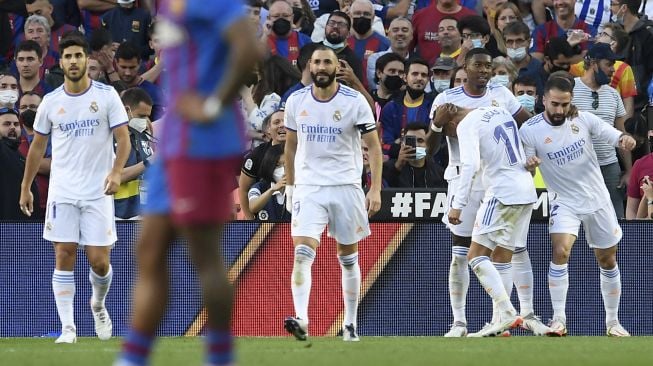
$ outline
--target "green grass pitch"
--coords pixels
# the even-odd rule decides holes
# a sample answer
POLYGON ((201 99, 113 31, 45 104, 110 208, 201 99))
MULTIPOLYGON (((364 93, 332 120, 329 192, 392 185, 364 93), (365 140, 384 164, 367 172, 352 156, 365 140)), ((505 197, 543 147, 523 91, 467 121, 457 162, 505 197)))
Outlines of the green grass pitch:
MULTIPOLYGON (((440 337, 363 337, 360 343, 346 343, 337 338, 320 338, 312 338, 310 343, 296 341, 290 338, 237 338, 238 365, 281 365, 285 366, 358 365, 473 365, 478 366, 521 365, 528 366, 545 365, 549 366, 604 365, 616 366, 653 365, 653 337, 612 338, 602 337, 582 337, 548 338, 523 337, 474 339, 447 339, 440 337)), ((94 338, 80 338, 76 345, 55 345, 52 339, 28 338, 0 339, 0 365, 8 366, 89 365, 96 366, 111 365, 120 346, 120 339, 114 339, 104 342, 94 338)), ((152 366, 183 366, 202 365, 203 345, 201 338, 180 338, 160 338, 153 353, 152 366)))

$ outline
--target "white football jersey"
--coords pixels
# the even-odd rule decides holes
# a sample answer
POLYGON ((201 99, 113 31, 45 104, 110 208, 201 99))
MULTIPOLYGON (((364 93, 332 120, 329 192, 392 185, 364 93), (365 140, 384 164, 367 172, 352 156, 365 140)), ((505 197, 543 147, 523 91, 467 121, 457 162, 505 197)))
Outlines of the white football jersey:
MULTIPOLYGON (((449 89, 437 95, 432 105, 430 116, 431 121, 434 116, 436 108, 441 105, 447 103, 451 103, 466 108, 491 107, 503 107, 513 116, 517 114, 522 107, 518 100, 514 96, 507 88, 501 85, 489 83, 483 96, 471 96, 466 93, 462 85, 455 88, 449 89)), ((459 175, 460 159, 458 138, 446 136, 449 155, 449 160, 447 168, 445 171, 445 179, 449 180, 454 178, 459 175)), ((482 189, 480 182, 475 185, 475 189, 482 189)))
POLYGON ((542 113, 528 120, 520 129, 520 135, 527 158, 531 156, 536 156, 541 159, 540 170, 549 192, 550 201, 563 205, 579 214, 591 213, 612 202, 602 176, 596 155, 592 143, 593 138, 616 147, 622 133, 593 114, 588 112, 580 111, 579 116, 573 119, 568 119, 560 126, 553 126, 546 121, 542 113))
POLYGON ((519 137, 519 130, 516 122, 513 118, 503 107, 480 107, 471 112, 457 125, 457 132, 460 149, 461 172, 459 185, 453 199, 452 207, 459 209, 466 206, 472 187, 472 183, 476 174, 482 172, 486 196, 495 198, 504 205, 514 205, 527 204, 536 202, 537 198, 532 176, 524 167, 526 161, 523 147, 519 137))
POLYGON ((128 122, 128 116, 118 94, 113 87, 92 80, 89 90, 75 95, 65 92, 63 85, 46 95, 38 108, 33 129, 41 135, 51 135, 52 151, 52 159, 49 189, 49 197, 79 200, 93 200, 104 196, 105 180, 113 166, 114 157, 112 129, 128 122))
POLYGON ((363 164, 361 146, 361 131, 373 131, 375 127, 375 120, 367 100, 358 92, 339 83, 337 93, 328 101, 319 101, 314 98, 311 85, 295 92, 288 98, 285 109, 285 127, 297 133, 298 144, 295 159, 295 184, 327 186, 350 184, 361 184, 363 164))

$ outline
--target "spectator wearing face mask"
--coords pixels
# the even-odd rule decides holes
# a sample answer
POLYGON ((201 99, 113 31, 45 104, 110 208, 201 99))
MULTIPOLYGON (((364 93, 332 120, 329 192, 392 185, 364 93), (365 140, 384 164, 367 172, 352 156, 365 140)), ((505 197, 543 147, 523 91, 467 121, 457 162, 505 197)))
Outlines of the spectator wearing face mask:
POLYGON ((272 55, 279 55, 289 60, 292 64, 296 64, 299 54, 300 49, 306 44, 311 43, 311 38, 304 34, 292 29, 293 15, 293 9, 291 5, 284 0, 277 0, 270 5, 268 16, 268 21, 266 24, 266 37, 268 47, 272 55))
POLYGON ((0 73, 0 108, 14 108, 19 96, 18 89, 18 82, 15 76, 11 74, 7 73, 0 73))
POLYGON ((394 53, 387 53, 379 58, 376 63, 376 70, 374 80, 377 87, 372 90, 372 97, 375 102, 376 117, 380 117, 382 108, 394 97, 400 93, 404 87, 405 67, 404 61, 401 56, 394 53))
POLYGON ((412 54, 410 47, 413 35, 412 24, 409 19, 401 17, 393 19, 388 29, 388 38, 390 41, 390 48, 384 51, 374 53, 369 56, 367 60, 367 68, 366 72, 369 91, 377 88, 376 75, 376 64, 380 57, 389 53, 393 53, 403 57, 403 60, 409 59, 412 54))
MULTIPOLYGON (((462 43, 460 55, 456 58, 459 65, 463 65, 466 54, 472 49, 477 48, 485 48, 486 50, 491 36, 491 29, 489 23, 483 17, 476 15, 472 15, 461 18, 456 25, 462 38, 462 43)), ((501 55, 497 52, 492 52, 489 50, 492 57, 494 57, 501 55)), ((494 48, 496 49, 496 44, 494 48)))
MULTIPOLYGON (((347 45, 353 50, 356 57, 360 60, 362 69, 366 71, 367 67, 368 58, 371 54, 387 50, 391 44, 389 40, 384 35, 374 32, 372 28, 372 21, 374 17, 374 9, 370 0, 355 0, 349 9, 349 13, 352 18, 352 31, 350 35, 347 39, 347 45)), ((366 73, 364 72, 362 82, 367 90, 369 86, 366 73)))
POLYGON ((441 57, 435 60, 435 62, 431 70, 431 78, 426 90, 430 93, 436 95, 450 88, 453 71, 456 66, 455 60, 451 58, 441 57))
POLYGON ((289 220, 290 214, 285 208, 285 189, 286 181, 284 165, 284 144, 279 144, 271 147, 267 150, 262 160, 261 166, 259 170, 259 175, 262 179, 253 185, 248 192, 249 209, 257 221, 270 221, 289 220))
POLYGON ((512 89, 513 94, 524 108, 531 114, 539 113, 542 111, 535 108, 536 101, 538 98, 536 84, 534 80, 528 76, 520 76, 513 82, 512 89))
POLYGON ((390 187, 397 188, 442 188, 446 187, 446 183, 444 179, 444 169, 433 160, 426 148, 426 137, 428 124, 421 122, 414 122, 406 125, 402 132, 401 147, 397 158, 386 161, 383 168, 383 177, 390 187), (405 143, 408 141, 414 141, 415 147, 411 146, 413 142, 405 143))
POLYGON ((492 77, 490 81, 503 86, 507 87, 508 89, 512 89, 512 85, 514 81, 518 75, 517 70, 514 64, 507 57, 500 56, 493 59, 492 70, 492 77))

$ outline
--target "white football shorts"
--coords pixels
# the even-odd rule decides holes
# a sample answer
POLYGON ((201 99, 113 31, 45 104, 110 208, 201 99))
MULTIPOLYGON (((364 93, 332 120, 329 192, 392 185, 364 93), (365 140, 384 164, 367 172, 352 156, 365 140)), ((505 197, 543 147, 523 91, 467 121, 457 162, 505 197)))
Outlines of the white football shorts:
POLYGON ((525 247, 533 208, 533 204, 509 205, 503 205, 499 200, 494 197, 487 197, 482 204, 477 214, 472 236, 473 241, 486 247, 493 250, 497 246, 514 251, 514 248, 525 247))
POLYGON ((117 240, 116 228, 114 216, 114 203, 113 196, 107 196, 93 200, 80 200, 60 199, 50 196, 47 204, 43 238, 51 242, 64 243, 76 243, 82 246, 112 246, 117 240))
POLYGON ((602 208, 594 212, 585 214, 578 214, 568 207, 552 202, 550 210, 549 227, 550 234, 559 233, 571 234, 577 236, 582 222, 584 228, 588 245, 592 248, 605 249, 610 248, 618 244, 622 237, 622 231, 613 208, 611 202, 607 202, 602 208))

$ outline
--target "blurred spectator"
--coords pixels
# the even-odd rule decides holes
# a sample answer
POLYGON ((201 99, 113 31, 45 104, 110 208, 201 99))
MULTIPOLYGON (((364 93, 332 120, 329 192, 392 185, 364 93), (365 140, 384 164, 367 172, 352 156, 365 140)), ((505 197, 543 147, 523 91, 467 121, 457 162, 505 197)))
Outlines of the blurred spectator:
MULTIPOLYGON (((97 79, 92 79, 111 85, 120 93, 128 88, 126 84, 121 80, 114 66, 114 62, 115 54, 119 44, 112 42, 111 35, 108 30, 99 27, 90 37, 89 44, 91 51, 89 59, 97 60, 100 68, 100 72, 97 79)), ((89 63, 89 65, 95 65, 95 61, 89 63)))
MULTIPOLYGON (((40 163, 35 180, 35 183, 39 193, 39 199, 38 204, 40 208, 39 212, 44 213, 47 205, 51 164, 52 148, 50 138, 48 142, 43 158, 40 163)), ((25 160, 34 137, 33 127, 36 114, 36 108, 33 109, 25 109, 25 111, 21 111, 20 117, 20 121, 23 127, 20 139, 19 152, 25 160)), ((20 99, 20 104, 35 103, 37 108, 42 99, 36 94, 29 92, 20 99), (28 99, 32 99, 31 103, 28 99)))
MULTIPOLYGON (((390 41, 381 34, 374 32, 371 27, 374 16, 374 9, 370 0, 355 0, 350 7, 349 11, 352 21, 352 31, 347 40, 348 47, 352 49, 357 58, 361 63, 362 70, 367 70, 367 60, 370 55, 377 52, 386 51, 390 46, 390 41)), ((366 90, 369 90, 368 86, 367 74, 363 72, 363 78, 361 80, 366 90)))
MULTIPOLYGON (((368 191, 372 184, 371 170, 369 160, 369 149, 365 141, 361 139, 361 148, 363 160, 363 168, 361 182, 363 190, 368 191)), ((382 180, 382 188, 388 187, 386 180, 382 180)))
POLYGON ((492 75, 491 82, 493 82, 504 86, 508 88, 508 89, 512 89, 512 85, 514 81, 518 76, 517 69, 510 59, 500 56, 493 59, 492 68, 492 75))
POLYGON ((27 40, 21 42, 16 49, 15 61, 19 77, 18 81, 20 93, 33 92, 42 96, 52 91, 53 87, 40 78, 39 70, 42 65, 42 51, 39 45, 35 41, 27 40))
MULTIPOLYGON (((102 76, 103 78, 102 67, 99 62, 95 57, 89 56, 87 63, 87 73, 90 79, 95 81, 99 81, 102 76)), ((102 79, 105 83, 107 81, 103 79, 102 79)))
POLYGON ((535 30, 536 24, 532 8, 533 3, 539 0, 517 0, 516 3, 519 9, 521 14, 522 20, 529 28, 531 33, 535 30))
POLYGON ((297 68, 292 65, 288 60, 281 56, 277 55, 273 55, 264 60, 260 66, 260 80, 250 90, 246 89, 241 93, 243 106, 250 124, 253 130, 260 132, 262 131, 262 122, 266 116, 279 109, 281 97, 289 88, 293 86, 301 80, 301 75, 297 68))
POLYGON ((299 82, 289 88, 282 96, 279 105, 279 109, 285 109, 285 103, 288 98, 292 93, 309 85, 312 83, 312 80, 308 63, 313 52, 318 45, 314 43, 309 43, 300 49, 299 57, 297 61, 297 67, 301 74, 301 78, 299 82))
POLYGON ((6 1, 0 1, 0 70, 4 69, 6 66, 10 64, 11 57, 13 56, 13 47, 23 32, 23 26, 24 20, 27 16, 27 12, 24 1, 18 0, 6 1))
POLYGON ((393 19, 388 29, 388 38, 390 41, 390 48, 384 51, 373 53, 367 58, 366 74, 368 85, 368 90, 374 90, 378 87, 375 81, 376 77, 376 64, 378 59, 382 56, 388 53, 394 53, 400 56, 405 60, 412 56, 409 48, 412 41, 413 32, 412 28, 412 24, 409 19, 401 17, 393 19))
MULTIPOLYGON (((398 94, 396 98, 387 103, 381 112, 380 121, 382 128, 381 134, 385 152, 389 153, 391 144, 396 144, 401 136, 402 129, 406 127, 409 122, 416 121, 420 121, 424 123, 429 120, 429 115, 434 96, 425 94, 425 88, 429 81, 429 64, 424 60, 417 57, 406 62, 405 72, 406 89, 404 93, 398 94)), ((397 154, 390 153, 391 158, 397 154)))
POLYGON ((457 60, 461 52, 462 38, 457 26, 458 20, 450 16, 443 16, 438 27, 437 43, 441 52, 436 54, 436 58, 450 58, 457 60))
MULTIPOLYGON (((323 42, 327 34, 326 29, 327 23, 333 13, 338 11, 348 15, 350 6, 353 2, 353 0, 334 0, 338 2, 339 8, 327 12, 317 13, 315 14, 319 16, 316 20, 314 25, 314 29, 311 35, 312 42, 320 43, 323 42)), ((382 20, 377 16, 375 16, 372 25, 373 31, 381 35, 385 35, 385 28, 382 20)), ((348 32, 351 25, 351 21, 349 25, 348 32)))
MULTIPOLYGON (((41 47, 41 59, 42 63, 39 70, 39 75, 40 79, 45 79, 51 68, 58 67, 59 59, 58 49, 54 49, 50 48, 50 44, 51 32, 49 23, 45 17, 38 15, 32 15, 26 19, 24 31, 25 33, 25 39, 34 41, 41 47)), ((64 83, 62 79, 60 83, 64 83)))
POLYGON ((259 174, 260 180, 251 187, 248 192, 248 201, 250 210, 259 221, 274 221, 290 219, 290 214, 285 207, 285 187, 286 181, 284 165, 284 144, 277 144, 267 149, 262 159, 259 174))
POLYGON ((610 3, 613 16, 619 24, 623 24, 625 30, 628 34, 630 40, 629 47, 625 48, 623 53, 624 61, 632 67, 636 81, 637 89, 639 92, 634 101, 634 110, 638 113, 648 103, 646 89, 653 75, 653 21, 644 16, 640 17, 638 13, 638 9, 642 0, 614 0, 610 3))
POLYGON ((574 9, 575 0, 555 0, 555 5, 554 9, 555 15, 555 20, 550 20, 537 27, 533 33, 533 43, 530 51, 533 56, 541 60, 545 57, 545 47, 552 38, 559 37, 564 37, 574 49, 572 54, 576 56, 574 63, 580 61, 587 51, 587 39, 596 35, 597 30, 575 16, 574 9))
POLYGON ((446 187, 446 183, 444 179, 444 169, 436 163, 426 149, 426 138, 428 127, 427 122, 416 122, 405 125, 401 133, 401 143, 399 153, 397 158, 386 161, 383 168, 383 177, 390 187, 397 188, 442 188, 446 187), (415 140, 416 144, 415 148, 406 144, 406 139, 407 135, 411 137, 415 140))
POLYGON ((403 57, 394 53, 387 53, 379 58, 376 63, 376 72, 374 80, 378 87, 372 91, 372 96, 375 102, 375 112, 377 119, 380 118, 382 108, 393 98, 397 98, 404 88, 405 80, 405 63, 403 57))
MULTIPOLYGON (((461 51, 456 59, 458 64, 461 65, 464 63, 465 57, 468 51, 475 48, 484 48, 488 49, 487 46, 491 36, 490 27, 487 21, 483 17, 476 15, 466 16, 460 19, 457 24, 457 27, 462 39, 461 51)), ((496 50, 496 44, 494 48, 494 53, 489 50, 493 58, 500 55, 496 50)))
POLYGON ((144 203, 145 197, 143 193, 142 178, 144 172, 149 165, 153 155, 153 138, 151 122, 149 118, 152 112, 153 102, 149 95, 142 89, 136 87, 125 90, 120 96, 129 118, 129 133, 131 148, 129 156, 121 175, 121 184, 114 196, 115 216, 124 219, 136 218, 140 211, 140 205, 144 203))
POLYGON ((249 15, 250 20, 251 20, 253 25, 257 31, 257 38, 261 37, 263 32, 261 18, 261 11, 263 7, 263 0, 248 0, 244 3, 246 4, 246 9, 249 15))
POLYGON ((642 209, 642 218, 653 219, 653 183, 649 177, 650 176, 645 176, 641 186, 642 192, 643 190, 644 196, 640 204, 640 207, 645 206, 646 210, 642 209))
MULTIPOLYGON (((653 154, 649 153, 636 161, 633 166, 627 188, 626 219, 633 219, 643 217, 639 212, 640 202, 648 195, 642 190, 642 186, 645 181, 645 177, 653 178, 653 154)), ((649 132, 649 141, 653 142, 653 132, 649 132)), ((648 198, 649 200, 653 198, 648 198)))
POLYGON ((456 64, 454 60, 450 58, 445 58, 439 57, 435 62, 431 70, 431 78, 428 86, 426 90, 436 95, 450 88, 451 78, 456 64))
MULTIPOLYGON (((638 94, 632 68, 627 64, 622 61, 616 60, 614 66, 615 71, 613 74, 609 85, 617 90, 620 95, 626 110, 626 120, 634 115, 634 97, 638 94)), ((621 25, 614 23, 607 23, 599 33, 595 39, 595 43, 605 43, 609 44, 613 52, 618 55, 621 54, 624 48, 629 43, 628 34, 621 25)), ((582 76, 585 70, 584 61, 570 66, 570 73, 574 76, 582 76)))
POLYGON ((358 80, 363 80, 362 64, 351 48, 347 45, 346 41, 350 34, 351 22, 351 18, 345 13, 340 11, 336 11, 328 16, 324 33, 325 37, 321 43, 335 50, 338 59, 345 60, 347 64, 351 67, 358 80))
MULTIPOLYGON (((476 12, 460 5, 457 0, 439 0, 433 2, 427 7, 418 11, 413 15, 412 22, 414 28, 413 37, 413 41, 416 46, 418 54, 424 59, 431 63, 438 57, 446 56, 454 58, 458 55, 439 55, 446 52, 441 47, 441 43, 437 41, 441 35, 443 25, 441 21, 444 17, 448 16, 458 20, 465 16, 472 15, 476 15, 476 12)), ((459 48, 461 44, 448 46, 455 50, 459 48)), ((447 31, 449 26, 457 26, 445 23, 444 26, 447 31)))
MULTIPOLYGON (((617 57, 611 50, 609 45, 605 43, 596 43, 590 48, 585 59, 585 73, 580 77, 575 79, 572 102, 578 110, 590 112, 597 116, 604 122, 625 133, 625 118, 626 112, 622 102, 616 90, 608 85, 611 77, 614 72, 614 62, 617 57)), ((600 138, 592 137, 593 146, 603 179, 609 193, 617 218, 624 218, 624 190, 629 178, 632 166, 631 152, 618 149, 624 169, 623 173, 613 145, 602 143, 600 138)))
POLYGON ((161 55, 162 48, 161 43, 160 34, 156 32, 156 23, 154 20, 148 28, 147 34, 148 38, 148 44, 153 53, 144 65, 145 72, 140 76, 144 79, 158 85, 159 78, 164 70, 164 63, 162 62, 161 55))
POLYGON ((536 105, 536 101, 538 98, 537 89, 535 80, 528 76, 519 76, 513 83, 512 90, 513 94, 524 108, 532 114, 539 113, 542 111, 534 109, 536 105))
POLYGON ((141 52, 141 58, 146 59, 151 52, 148 41, 148 32, 152 19, 149 12, 141 8, 135 7, 135 0, 118 1, 118 6, 104 13, 101 18, 102 27, 108 30, 111 34, 113 42, 122 43, 128 41, 134 44, 141 52))
POLYGON ((467 74, 465 69, 461 66, 457 66, 454 70, 452 74, 451 84, 451 88, 454 88, 459 86, 462 85, 467 82, 467 74))
MULTIPOLYGON (((0 108, 0 167, 2 167, 2 174, 0 174, 0 220, 24 220, 28 218, 21 212, 19 207, 20 189, 25 166, 25 159, 20 154, 18 150, 21 132, 18 114, 13 108, 0 108)), ((39 194, 36 184, 32 184, 31 190, 34 197, 35 202, 39 202, 39 194)), ((33 216, 37 217, 41 217, 41 213, 39 207, 35 205, 33 216)))
POLYGON ((285 0, 275 0, 269 8, 268 23, 270 27, 268 31, 263 34, 267 34, 266 41, 272 55, 278 55, 283 57, 290 61, 293 65, 296 63, 299 53, 300 48, 311 42, 310 37, 304 34, 292 29, 293 15, 293 11, 291 5, 285 0))
POLYGON ((254 148, 246 157, 242 166, 238 184, 239 196, 241 209, 246 219, 251 220, 255 217, 249 208, 248 192, 252 185, 257 182, 260 178, 259 172, 262 166, 262 161, 267 149, 273 146, 284 144, 286 135, 284 124, 284 111, 275 111, 266 117, 263 122, 263 129, 269 138, 269 141, 254 148))
POLYGON ((18 87, 18 82, 16 78, 12 74, 0 72, 0 108, 14 108, 19 96, 18 87))
POLYGON ((19 101, 18 106, 19 112, 22 121, 23 118, 23 113, 27 110, 31 110, 34 112, 36 112, 43 98, 38 94, 29 90, 28 92, 23 93, 19 101))
POLYGON ((59 41, 64 33, 76 29, 75 25, 67 24, 62 20, 55 19, 54 9, 52 2, 49 0, 25 0, 26 8, 29 16, 34 15, 39 15, 46 18, 50 27, 50 44, 49 48, 58 52, 59 41))
POLYGON ((508 57, 514 64, 518 71, 518 76, 528 76, 536 82, 537 90, 537 95, 543 95, 543 91, 544 85, 548 76, 543 73, 543 65, 541 61, 530 54, 529 47, 531 40, 530 32, 528 26, 522 22, 517 21, 507 24, 503 29, 503 42, 506 47, 506 53, 508 57))
POLYGON ((82 25, 84 32, 87 36, 91 35, 96 30, 102 28, 102 22, 101 18, 104 13, 113 9, 120 3, 129 3, 134 0, 118 0, 114 1, 100 0, 77 0, 78 7, 79 7, 82 19, 82 25))
POLYGON ((307 0, 289 0, 290 5, 292 6, 293 12, 293 29, 310 37, 313 31, 316 18, 310 7, 310 6, 307 0))
POLYGON ((160 88, 154 84, 144 79, 139 75, 140 63, 139 51, 133 43, 129 42, 125 42, 120 45, 116 51, 115 56, 118 77, 126 84, 127 88, 139 87, 148 93, 153 103, 152 114, 150 117, 151 121, 160 119, 164 111, 163 99, 160 88))
MULTIPOLYGON (((507 52, 503 34, 503 30, 509 23, 518 22, 524 22, 518 7, 513 2, 507 2, 497 7, 496 14, 493 25, 492 34, 492 41, 496 43, 496 51, 501 55, 506 56, 507 52)), ((490 49, 489 44, 486 48, 490 49)))

